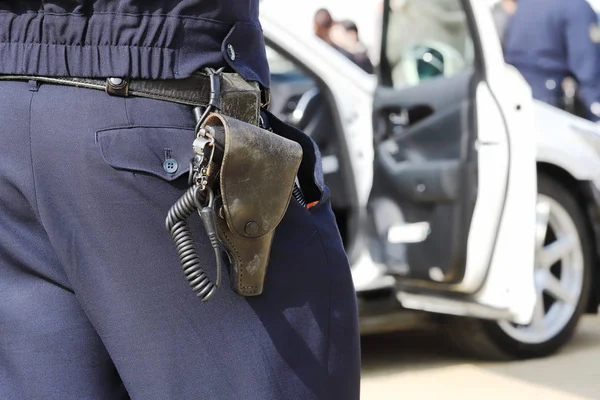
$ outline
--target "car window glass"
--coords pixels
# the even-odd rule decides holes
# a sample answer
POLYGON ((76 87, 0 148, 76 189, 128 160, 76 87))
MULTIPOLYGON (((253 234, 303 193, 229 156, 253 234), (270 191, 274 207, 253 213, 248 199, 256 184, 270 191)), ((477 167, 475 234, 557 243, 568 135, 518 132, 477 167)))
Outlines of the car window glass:
POLYGON ((312 96, 316 88, 316 83, 312 77, 295 61, 282 52, 268 45, 266 45, 267 59, 269 63, 271 74, 271 102, 270 111, 279 118, 293 125, 300 127, 301 120, 304 115, 304 108, 312 96))
POLYGON ((301 70, 290 60, 280 53, 269 46, 266 46, 267 61, 268 61, 271 73, 272 74, 302 74, 301 70))
POLYGON ((473 42, 470 32, 466 13, 460 0, 391 0, 387 32, 387 41, 385 50, 385 55, 389 64, 390 77, 394 87, 415 86, 427 80, 439 78, 447 78, 469 69, 473 67, 474 62, 473 51, 473 42))

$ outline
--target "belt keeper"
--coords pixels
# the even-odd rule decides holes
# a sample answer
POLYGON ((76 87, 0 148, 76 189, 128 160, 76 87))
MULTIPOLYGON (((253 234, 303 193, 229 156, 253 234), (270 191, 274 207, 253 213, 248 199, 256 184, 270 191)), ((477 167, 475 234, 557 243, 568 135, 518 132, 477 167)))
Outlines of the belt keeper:
POLYGON ((112 96, 125 97, 129 96, 129 78, 122 78, 112 77, 106 79, 106 85, 105 89, 106 93, 112 96))
POLYGON ((209 105, 221 111, 221 103, 220 99, 221 91, 220 76, 220 72, 211 70, 209 75, 210 83, 210 94, 209 105))

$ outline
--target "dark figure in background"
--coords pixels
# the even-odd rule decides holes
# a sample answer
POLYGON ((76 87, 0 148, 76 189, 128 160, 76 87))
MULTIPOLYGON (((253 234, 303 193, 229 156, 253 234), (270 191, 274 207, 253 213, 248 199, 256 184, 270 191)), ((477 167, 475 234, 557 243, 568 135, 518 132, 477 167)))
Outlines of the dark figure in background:
MULTIPOLYGON (((258 14, 259 0, 167 0, 157 1, 37 0, 0 1, 0 399, 137 399, 354 400, 359 399, 360 361, 356 299, 348 263, 323 181, 318 150, 307 136, 267 114, 269 72, 258 14), (227 75, 220 82, 237 82, 239 97, 251 92, 247 116, 256 127, 260 114, 276 134, 287 135, 303 146, 302 179, 318 204, 309 209, 294 197, 276 230, 263 294, 244 298, 231 291, 229 276, 225 271, 221 288, 210 302, 200 302, 185 280, 173 240, 165 228, 165 218, 172 205, 190 188, 187 179, 196 122, 190 105, 208 105, 211 82, 204 67, 223 68, 227 75), (73 77, 84 78, 86 88, 74 83, 73 77)), ((189 220, 201 261, 212 278, 216 275, 213 249, 199 218, 189 220)), ((219 100, 223 113, 244 108, 230 97, 219 100)))
POLYGON ((327 9, 318 9, 314 16, 314 31, 315 35, 335 49, 347 58, 352 61, 356 63, 354 55, 333 41, 331 34, 332 30, 336 23, 327 9))
POLYGON ((513 15, 515 14, 517 6, 517 0, 501 0, 500 2, 496 3, 492 9, 492 13, 497 31, 501 41, 502 45, 504 46, 505 37, 508 24, 513 15))
POLYGON ((366 72, 370 74, 374 73, 374 68, 368 55, 368 51, 365 45, 360 40, 357 25, 352 21, 348 20, 345 20, 338 23, 345 31, 348 43, 346 50, 352 54, 353 61, 366 72))
POLYGON ((314 16, 314 31, 315 35, 325 42, 339 50, 344 51, 334 44, 331 38, 331 30, 335 23, 331 14, 327 9, 322 8, 322 9, 317 10, 314 16))
POLYGON ((508 27, 505 39, 505 56, 506 62, 516 67, 532 87, 533 97, 560 108, 565 108, 563 85, 564 79, 571 76, 577 81, 580 99, 585 105, 585 117, 592 121, 600 122, 600 29, 597 16, 586 0, 519 0, 517 10, 508 27))

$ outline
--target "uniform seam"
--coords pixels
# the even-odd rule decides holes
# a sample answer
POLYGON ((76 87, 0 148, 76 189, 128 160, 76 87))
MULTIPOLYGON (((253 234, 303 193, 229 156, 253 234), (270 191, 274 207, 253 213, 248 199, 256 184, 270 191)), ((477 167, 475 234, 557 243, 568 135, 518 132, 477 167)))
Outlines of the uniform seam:
POLYGON ((127 125, 130 126, 131 126, 131 121, 129 115, 128 107, 128 103, 127 98, 124 98, 124 109, 127 122, 127 125))
MULTIPOLYGON (((33 115, 33 103, 36 92, 32 92, 29 104, 29 119, 28 123, 29 139, 29 147, 31 171, 33 195, 33 202, 31 206, 36 217, 47 238, 54 253, 58 257, 55 247, 48 234, 48 232, 42 218, 38 199, 35 174, 33 150, 32 125, 33 115)), ((57 281, 36 273, 35 276, 74 295, 76 294, 73 288, 57 281)), ((66 280, 68 285, 70 285, 69 277, 65 275, 66 280)), ((64 267, 61 261, 58 261, 61 267, 64 272, 64 267)))
POLYGON ((332 303, 332 280, 331 263, 329 255, 323 243, 323 237, 320 230, 318 226, 316 226, 316 235, 318 235, 321 248, 323 253, 324 253, 327 264, 327 269, 329 280, 328 308, 327 336, 326 355, 325 360, 326 364, 327 376, 327 383, 325 386, 325 390, 326 398, 328 398, 328 389, 330 385, 331 378, 331 374, 329 362, 330 362, 331 340, 332 333, 331 335, 332 303))
POLYGON ((145 129, 165 129, 172 130, 193 132, 194 130, 193 128, 178 126, 159 125, 155 125, 149 124, 150 125, 138 124, 129 124, 124 126, 122 125, 117 125, 112 127, 106 128, 101 129, 96 131, 95 136, 95 142, 99 142, 98 141, 99 134, 104 133, 124 130, 145 129))
POLYGON ((42 224, 39 204, 38 199, 35 174, 34 167, 33 146, 32 131, 33 107, 33 103, 35 92, 32 92, 31 95, 29 107, 29 122, 28 126, 29 134, 29 140, 30 160, 32 180, 33 186, 32 184, 34 200, 35 212, 39 220, 42 224))

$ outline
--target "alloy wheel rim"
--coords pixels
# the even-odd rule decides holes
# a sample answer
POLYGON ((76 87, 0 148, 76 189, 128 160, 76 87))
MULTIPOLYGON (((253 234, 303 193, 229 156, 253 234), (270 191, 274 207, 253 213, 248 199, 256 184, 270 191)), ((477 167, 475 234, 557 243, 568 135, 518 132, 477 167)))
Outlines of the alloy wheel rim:
POLYGON ((561 332, 570 321, 577 308, 583 287, 584 273, 584 261, 583 248, 576 225, 565 208, 555 200, 548 196, 538 193, 536 212, 536 241, 535 268, 536 302, 532 322, 528 325, 519 325, 504 321, 499 322, 500 328, 512 338, 520 342, 530 344, 539 344, 549 341, 561 332))

